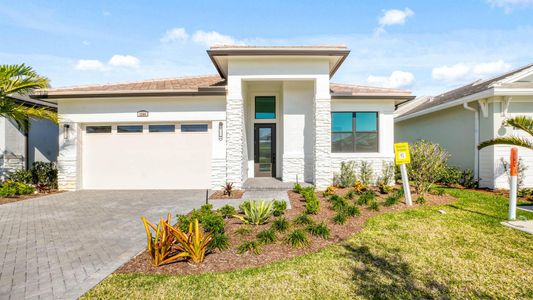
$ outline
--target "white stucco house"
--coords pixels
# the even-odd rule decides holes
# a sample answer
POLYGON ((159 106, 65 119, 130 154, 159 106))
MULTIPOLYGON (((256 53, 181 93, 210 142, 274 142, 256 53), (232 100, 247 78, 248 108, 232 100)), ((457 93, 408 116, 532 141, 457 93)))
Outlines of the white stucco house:
MULTIPOLYGON (((57 125, 50 121, 39 119, 30 120, 30 129, 26 132, 22 131, 13 120, 4 117, 0 117, 0 180, 5 180, 13 171, 30 168, 35 161, 51 162, 55 162, 58 154, 58 146, 57 135, 58 129, 57 125)), ((26 96, 12 95, 10 100, 26 106, 46 108, 54 111, 58 108, 56 104, 41 100, 33 99, 26 96)))
MULTIPOLYGON (((434 97, 420 97, 400 105, 396 113, 395 123, 396 127, 396 142, 402 141, 413 142, 419 139, 425 139, 439 144, 449 151, 451 155, 449 163, 464 169, 471 169, 480 181, 480 187, 493 188, 509 188, 508 179, 502 160, 509 161, 510 146, 498 145, 477 150, 477 146, 480 142, 494 138, 513 135, 531 138, 528 134, 520 130, 502 125, 506 118, 522 115, 533 116, 533 65, 528 65, 490 79, 477 81, 434 97)), ((519 155, 524 163, 528 168, 525 172, 524 187, 533 187, 533 151, 523 148, 519 148, 519 155)))
POLYGON ((249 177, 274 177, 286 182, 304 181, 313 183, 320 189, 332 184, 333 173, 338 171, 341 160, 368 160, 373 162, 377 174, 383 161, 393 159, 394 124, 393 115, 396 105, 413 98, 406 90, 331 83, 331 78, 349 54, 349 50, 343 46, 260 47, 256 46, 215 46, 206 51, 219 74, 121 83, 47 89, 35 97, 57 103, 60 118, 59 183, 61 189, 219 189, 226 181, 240 188, 249 177))

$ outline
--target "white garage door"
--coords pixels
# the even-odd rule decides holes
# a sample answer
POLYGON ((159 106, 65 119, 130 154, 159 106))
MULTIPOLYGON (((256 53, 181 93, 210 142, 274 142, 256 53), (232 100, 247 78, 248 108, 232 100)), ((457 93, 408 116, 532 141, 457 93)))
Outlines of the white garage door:
POLYGON ((205 189, 210 187, 211 161, 211 137, 209 124, 148 124, 88 125, 84 126, 83 151, 83 188, 88 189, 205 189))

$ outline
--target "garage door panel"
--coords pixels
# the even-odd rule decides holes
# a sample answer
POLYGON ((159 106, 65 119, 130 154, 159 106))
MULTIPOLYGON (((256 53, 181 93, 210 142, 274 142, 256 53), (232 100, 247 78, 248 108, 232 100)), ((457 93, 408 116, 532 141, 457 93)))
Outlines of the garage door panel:
POLYGON ((145 131, 141 133, 85 134, 83 150, 84 154, 83 176, 84 188, 89 189, 204 189, 210 187, 211 151, 211 143, 210 132, 180 133, 150 133, 145 131))

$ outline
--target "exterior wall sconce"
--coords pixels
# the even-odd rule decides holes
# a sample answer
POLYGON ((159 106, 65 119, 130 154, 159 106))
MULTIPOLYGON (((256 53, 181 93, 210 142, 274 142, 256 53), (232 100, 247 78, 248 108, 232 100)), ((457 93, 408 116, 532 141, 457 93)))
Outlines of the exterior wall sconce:
POLYGON ((70 125, 68 124, 64 124, 63 127, 63 136, 65 140, 68 140, 69 138, 69 131, 70 125))
POLYGON ((222 141, 223 139, 223 123, 221 122, 219 122, 218 131, 218 135, 219 141, 222 141))

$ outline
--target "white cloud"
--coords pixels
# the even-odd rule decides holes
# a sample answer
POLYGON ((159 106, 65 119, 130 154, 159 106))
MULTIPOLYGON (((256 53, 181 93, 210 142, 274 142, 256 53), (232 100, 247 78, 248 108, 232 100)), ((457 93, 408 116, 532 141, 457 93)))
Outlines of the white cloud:
POLYGON ((103 71, 107 69, 106 67, 101 61, 88 59, 89 60, 80 59, 82 60, 78 60, 75 66, 76 71, 77 70, 88 71, 103 71))
POLYGON ((137 57, 129 55, 119 55, 117 54, 112 56, 108 63, 108 65, 115 67, 117 67, 138 68, 140 63, 140 61, 137 57))
POLYGON ((503 73, 511 69, 511 65, 501 60, 475 64, 468 64, 460 63, 450 66, 442 66, 433 68, 432 73, 432 78, 438 80, 450 82, 455 82, 463 80, 471 80, 483 78, 493 75, 503 73))
POLYGON ((383 15, 379 18, 379 26, 401 25, 405 24, 407 18, 414 15, 414 13, 411 9, 407 8, 403 9, 405 10, 392 9, 384 11, 383 15))
POLYGON ((177 41, 187 41, 190 35, 186 32, 185 28, 173 28, 169 30, 161 37, 160 41, 163 43, 167 43, 177 41))
POLYGON ((194 42, 203 44, 207 46, 220 45, 231 45, 244 44, 244 42, 236 40, 236 39, 228 35, 225 35, 215 31, 206 32, 201 30, 197 30, 192 37, 192 39, 194 42))
POLYGON ((395 88, 402 88, 410 86, 414 82, 415 78, 413 74, 409 72, 401 71, 393 71, 390 76, 376 76, 372 75, 368 76, 367 81, 370 84, 386 87, 395 88))
POLYGON ((507 12, 509 13, 514 9, 512 8, 521 7, 533 6, 533 0, 487 0, 487 1, 491 6, 496 7, 502 8, 507 12))

